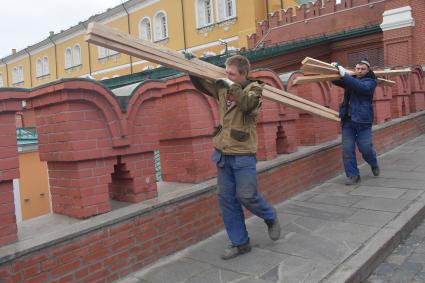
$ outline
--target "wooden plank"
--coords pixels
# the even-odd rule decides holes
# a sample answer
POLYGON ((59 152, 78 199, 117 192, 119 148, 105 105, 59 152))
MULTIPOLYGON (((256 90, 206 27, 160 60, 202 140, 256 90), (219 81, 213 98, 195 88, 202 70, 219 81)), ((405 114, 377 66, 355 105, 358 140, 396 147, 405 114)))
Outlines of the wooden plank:
POLYGON ((309 63, 309 64, 313 64, 319 66, 331 68, 335 68, 334 66, 328 63, 309 57, 306 57, 302 62, 303 65, 309 63))
POLYGON ((394 76, 407 74, 411 72, 411 70, 410 68, 406 68, 404 69, 386 70, 373 70, 376 76, 394 76))
POLYGON ((339 72, 337 68, 336 67, 332 67, 332 68, 314 64, 308 63, 302 65, 301 69, 308 72, 318 74, 338 74, 339 72))
MULTIPOLYGON (((312 73, 315 72, 319 74, 327 74, 338 73, 338 70, 332 65, 322 61, 308 57, 306 57, 302 62, 303 66, 302 67, 303 70, 306 70, 312 73)), ((411 68, 403 68, 405 69, 385 70, 372 70, 376 76, 392 76, 406 74, 411 72, 411 68)), ((345 68, 349 75, 355 75, 355 72, 349 69, 350 68, 345 68)))
POLYGON ((338 117, 339 113, 338 112, 334 110, 308 100, 292 94, 283 90, 281 90, 267 85, 264 87, 263 93, 265 92, 264 91, 269 92, 283 96, 291 99, 297 102, 313 107, 338 117))
MULTIPOLYGON (((296 85, 303 85, 301 84, 320 82, 327 81, 331 81, 340 79, 340 75, 314 75, 310 76, 301 76, 294 79, 293 84, 296 85)), ((393 81, 381 78, 377 79, 379 85, 386 86, 393 86, 396 84, 395 81, 393 81)))
MULTIPOLYGON (((111 49, 166 66, 172 68, 180 70, 196 76, 208 79, 216 79, 226 77, 225 69, 219 67, 198 59, 187 60, 184 55, 174 50, 159 46, 147 41, 137 40, 132 39, 126 34, 116 30, 111 29, 96 23, 90 23, 86 37, 86 41, 111 49)), ((304 104, 304 99, 297 96, 288 97, 286 92, 280 92, 274 93, 270 91, 264 91, 263 97, 270 100, 282 103, 312 114, 318 115, 331 120, 339 121, 337 112, 316 103, 304 104), (276 98, 281 96, 281 100, 276 98)))

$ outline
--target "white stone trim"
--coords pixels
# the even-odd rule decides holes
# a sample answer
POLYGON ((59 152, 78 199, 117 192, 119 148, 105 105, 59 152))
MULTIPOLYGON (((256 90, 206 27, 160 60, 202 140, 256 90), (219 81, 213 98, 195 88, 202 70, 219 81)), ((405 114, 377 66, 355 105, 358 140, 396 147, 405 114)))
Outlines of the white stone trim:
POLYGON ((131 13, 135 11, 143 9, 156 3, 160 2, 160 0, 145 0, 138 4, 131 7, 127 9, 129 13, 131 13))
MULTIPOLYGON (((186 49, 189 51, 195 51, 200 50, 211 47, 220 45, 220 41, 214 41, 209 43, 201 45, 200 45, 186 49)), ((239 40, 239 38, 238 36, 234 36, 229 38, 223 39, 221 40, 228 43, 230 42, 239 40)))
POLYGON ((15 211, 16 223, 21 223, 22 221, 21 203, 20 198, 20 192, 19 183, 19 179, 13 179, 13 189, 14 199, 15 211))
POLYGON ((48 43, 42 46, 37 48, 38 49, 30 50, 29 51, 29 52, 31 56, 36 55, 41 52, 50 48, 54 47, 54 44, 52 42, 48 42, 48 43))
POLYGON ((413 17, 412 16, 412 8, 409 6, 405 6, 399 8, 388 10, 383 13, 383 21, 381 25, 380 26, 383 31, 402 28, 406 27, 415 26, 415 21, 413 17))

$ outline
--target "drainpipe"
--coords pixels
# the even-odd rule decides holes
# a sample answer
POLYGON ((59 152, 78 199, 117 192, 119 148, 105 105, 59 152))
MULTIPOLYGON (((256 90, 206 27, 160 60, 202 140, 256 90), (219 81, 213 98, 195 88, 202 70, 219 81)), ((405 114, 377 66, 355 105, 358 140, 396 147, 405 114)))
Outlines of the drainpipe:
POLYGON ((9 79, 8 68, 8 64, 2 59, 0 59, 2 63, 3 62, 5 64, 6 70, 6 87, 9 87, 9 79))
POLYGON ((55 78, 57 81, 58 77, 58 67, 57 60, 58 62, 57 51, 57 46, 55 42, 54 42, 52 38, 54 34, 53 30, 52 32, 51 30, 49 37, 48 37, 50 41, 51 41, 54 46, 55 65, 55 78))
POLYGON ((266 1, 266 19, 268 22, 269 18, 269 1, 268 0, 264 0, 266 1))
MULTIPOLYGON (((121 4, 127 15, 128 30, 128 34, 131 35, 130 19, 130 15, 123 2, 122 4, 121 4)), ((131 54, 130 57, 130 73, 133 74, 133 60, 131 54)))
POLYGON ((182 21, 183 35, 184 47, 185 52, 187 48, 187 47, 185 27, 185 23, 184 8, 184 0, 181 0, 181 7, 182 21))
POLYGON ((29 56, 30 72, 30 88, 34 87, 33 86, 32 77, 32 67, 31 56, 28 50, 28 48, 26 48, 24 49, 29 56))
MULTIPOLYGON (((90 43, 88 43, 88 54, 89 70, 89 76, 92 77, 92 73, 91 60, 90 43)), ((85 30, 87 30, 87 28, 84 22, 81 22, 81 23, 85 30)))

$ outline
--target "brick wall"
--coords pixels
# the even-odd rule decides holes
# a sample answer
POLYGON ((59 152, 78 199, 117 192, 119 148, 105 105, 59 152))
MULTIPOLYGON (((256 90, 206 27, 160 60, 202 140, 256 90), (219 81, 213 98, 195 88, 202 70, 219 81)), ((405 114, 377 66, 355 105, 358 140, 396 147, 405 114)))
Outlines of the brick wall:
POLYGON ((249 36, 247 40, 249 49, 255 48, 259 43, 263 42, 266 47, 272 45, 305 38, 319 36, 326 34, 333 34, 344 31, 382 23, 382 14, 384 11, 384 2, 371 0, 359 0, 355 1, 349 0, 344 0, 339 4, 335 4, 334 0, 325 1, 323 9, 321 0, 319 0, 313 3, 303 4, 297 8, 279 11, 271 16, 270 23, 266 21, 258 24, 256 34, 249 36))
POLYGON ((17 240, 17 228, 15 214, 15 210, 13 188, 13 179, 18 178, 19 176, 19 165, 17 148, 16 143, 16 122, 15 113, 21 110, 21 99, 26 96, 26 93, 17 91, 4 91, 0 97, 0 182, 0 246, 8 244, 17 240))
MULTIPOLYGON (((72 281, 89 282, 112 282, 157 260, 162 257, 173 253, 210 236, 223 228, 219 214, 214 190, 211 188, 196 196, 167 204, 110 225, 56 243, 52 243, 41 249, 35 249, 28 254, 16 255, 13 259, 0 258, 0 277, 6 282, 68 282, 72 281)), ((283 162, 258 174, 260 190, 273 204, 279 202, 341 172, 342 168, 339 145, 335 145, 321 151, 290 162, 283 162)), ((417 136, 425 133, 425 112, 418 116, 374 131, 374 141, 377 151, 381 154, 417 136)))

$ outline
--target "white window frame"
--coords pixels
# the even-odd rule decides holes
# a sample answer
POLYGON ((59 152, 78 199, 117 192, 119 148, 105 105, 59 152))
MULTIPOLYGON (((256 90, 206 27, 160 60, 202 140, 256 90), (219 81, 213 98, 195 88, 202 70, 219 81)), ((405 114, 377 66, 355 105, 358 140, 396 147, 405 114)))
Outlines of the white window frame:
POLYGON ((160 41, 165 39, 168 38, 168 18, 166 13, 164 10, 160 10, 155 13, 154 20, 154 31, 155 29, 154 37, 154 41, 160 41), (158 21, 163 19, 164 18, 165 18, 165 23, 161 21, 159 24, 158 21), (159 19, 160 14, 163 14, 163 17, 160 17, 159 19), (158 34, 158 29, 159 31, 160 34, 158 34), (159 30, 158 28, 159 26, 159 30))
POLYGON ((82 64, 81 61, 81 47, 78 43, 74 45, 72 51, 72 57, 73 67, 78 66, 82 64))
POLYGON ((43 75, 43 62, 41 58, 38 58, 36 62, 36 77, 42 77, 43 75))
POLYGON ((24 82, 24 73, 23 66, 21 65, 19 66, 18 67, 18 79, 19 79, 18 83, 24 82))
POLYGON ((103 59, 107 57, 107 49, 104 47, 98 46, 98 59, 103 59))
POLYGON ((50 75, 50 73, 49 60, 47 56, 44 56, 42 60, 43 62, 43 75, 45 76, 50 75))
POLYGON ((65 50, 65 69, 68 69, 72 67, 73 66, 73 62, 72 49, 69 47, 68 46, 65 50))
POLYGON ((152 41, 152 25, 151 21, 149 17, 144 17, 140 20, 139 25, 139 38, 145 40, 152 41), (144 23, 148 23, 149 25, 148 29, 146 29, 146 24, 144 23), (143 36, 145 32, 147 36, 143 36))
POLYGON ((222 22, 231 19, 236 18, 237 13, 236 12, 237 7, 236 6, 236 1, 234 0, 216 0, 216 14, 217 22, 222 22), (229 14, 229 3, 231 6, 231 8, 233 12, 232 14, 229 14), (219 8, 222 7, 221 9, 219 8))
POLYGON ((18 69, 15 65, 15 67, 13 67, 12 72, 12 84, 14 84, 18 82, 18 69))
POLYGON ((200 0, 196 0, 195 4, 196 6, 196 24, 197 28, 201 28, 212 25, 214 22, 214 14, 213 9, 214 11, 214 5, 212 0, 200 0), (209 3, 209 15, 206 8, 205 3, 208 1, 209 3), (207 19, 209 16, 209 22, 207 19))
POLYGON ((23 82, 24 82, 24 74, 23 67, 24 66, 21 65, 13 67, 12 72, 12 84, 19 84, 23 82))

